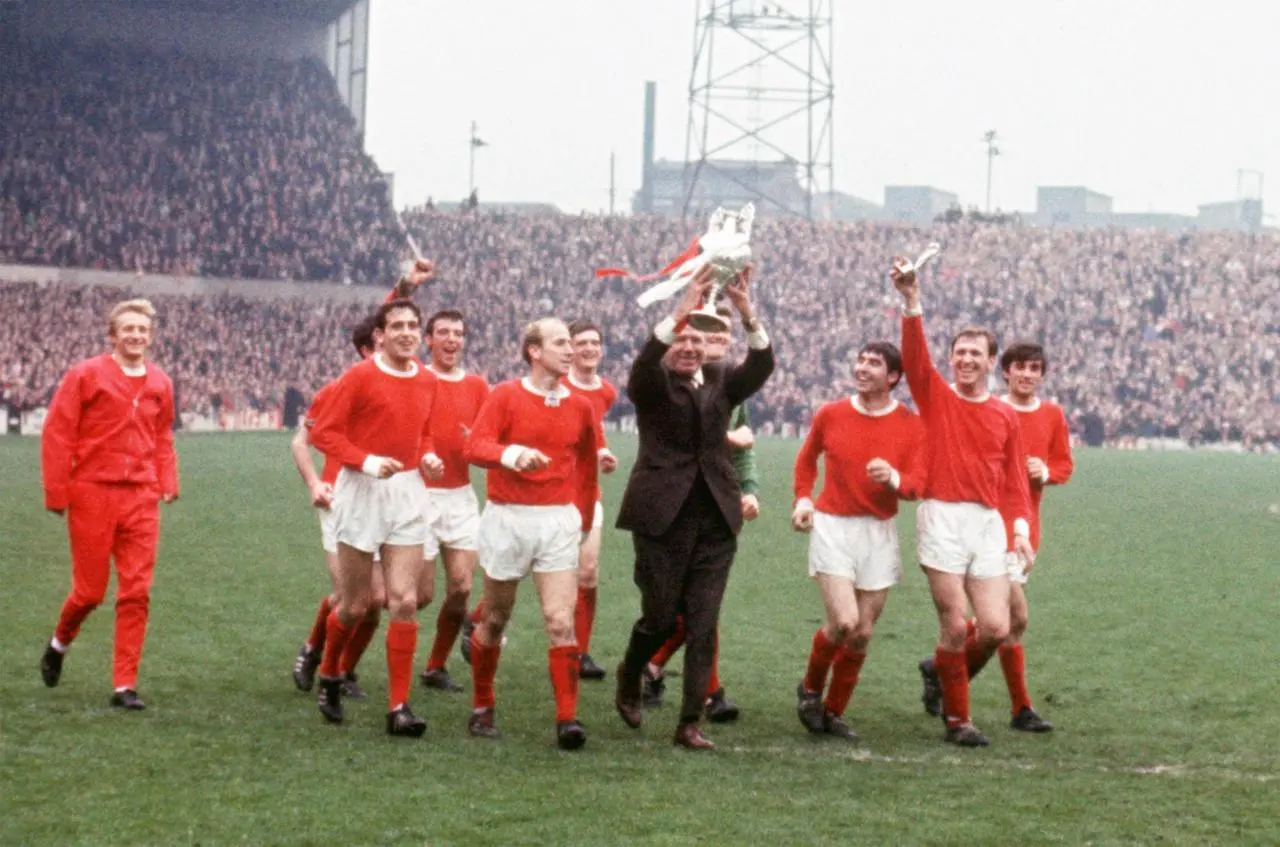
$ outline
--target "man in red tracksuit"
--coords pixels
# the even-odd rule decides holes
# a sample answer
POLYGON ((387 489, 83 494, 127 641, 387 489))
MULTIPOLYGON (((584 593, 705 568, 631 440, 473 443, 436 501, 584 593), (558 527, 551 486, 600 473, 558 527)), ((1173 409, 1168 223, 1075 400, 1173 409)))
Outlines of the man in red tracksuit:
POLYGON ((117 574, 117 593, 112 707, 134 710, 145 708, 136 691, 137 674, 145 634, 159 528, 159 501, 171 502, 178 497, 177 464, 172 429, 175 414, 172 382, 162 370, 144 360, 152 339, 153 306, 146 299, 119 302, 110 312, 108 337, 112 351, 77 363, 67 372, 54 395, 42 433, 43 485, 47 510, 67 517, 72 563, 72 590, 66 598, 53 636, 44 653, 40 667, 45 684, 51 688, 59 683, 64 656, 87 616, 104 600, 113 556, 117 574))

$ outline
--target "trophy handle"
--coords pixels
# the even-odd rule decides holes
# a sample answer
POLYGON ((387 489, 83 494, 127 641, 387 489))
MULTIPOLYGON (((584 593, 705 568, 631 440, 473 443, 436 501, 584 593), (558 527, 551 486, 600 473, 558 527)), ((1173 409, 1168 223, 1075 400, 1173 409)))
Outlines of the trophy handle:
POLYGON ((712 286, 703 302, 689 314, 687 321, 689 326, 698 331, 711 333, 726 332, 732 327, 729 321, 717 313, 716 304, 724 285, 724 280, 719 280, 712 286))

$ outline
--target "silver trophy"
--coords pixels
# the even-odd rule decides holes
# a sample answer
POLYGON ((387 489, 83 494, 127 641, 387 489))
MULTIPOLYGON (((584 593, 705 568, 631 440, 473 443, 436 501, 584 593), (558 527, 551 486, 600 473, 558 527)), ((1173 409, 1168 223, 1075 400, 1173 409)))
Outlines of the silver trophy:
POLYGON ((675 269, 667 280, 645 291, 637 300, 641 306, 667 299, 684 291, 692 278, 705 265, 710 264, 714 270, 714 282, 702 304, 689 315, 688 324, 691 328, 705 332, 727 332, 730 328, 730 323, 716 312, 716 302, 726 285, 742 272, 751 259, 750 237, 754 218, 754 205, 748 202, 737 214, 719 207, 711 216, 707 232, 697 240, 698 252, 675 269))

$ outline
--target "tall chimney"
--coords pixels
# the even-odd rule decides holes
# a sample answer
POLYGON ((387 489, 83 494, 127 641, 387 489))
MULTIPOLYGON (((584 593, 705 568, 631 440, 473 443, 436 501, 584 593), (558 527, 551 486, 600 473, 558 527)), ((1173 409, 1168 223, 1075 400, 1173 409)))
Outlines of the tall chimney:
POLYGON ((641 194, 641 212, 652 213, 654 208, 653 165, 654 161, 655 129, 656 83, 652 81, 646 81, 645 88, 643 153, 643 168, 641 194))

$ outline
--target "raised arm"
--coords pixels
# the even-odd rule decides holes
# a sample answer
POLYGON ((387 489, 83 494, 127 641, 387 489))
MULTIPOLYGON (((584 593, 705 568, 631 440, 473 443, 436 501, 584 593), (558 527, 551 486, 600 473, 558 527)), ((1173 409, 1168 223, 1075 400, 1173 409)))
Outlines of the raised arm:
POLYGON ((75 367, 67 372, 54 395, 44 422, 41 437, 42 471, 46 509, 60 513, 68 508, 70 481, 82 407, 81 378, 81 368, 75 367))
POLYGON ((711 287, 713 270, 710 265, 706 265, 694 275, 672 314, 656 324, 652 337, 647 339, 633 363, 626 388, 627 396, 638 411, 653 407, 665 396, 667 389, 667 377, 662 366, 663 357, 676 340, 677 335, 688 317, 711 287))
POLYGON ((434 262, 427 260, 416 260, 413 267, 409 272, 400 278, 385 299, 384 303, 399 299, 411 299, 422 285, 434 278, 434 262))
POLYGON ((923 322, 918 276, 914 269, 904 271, 904 260, 900 258, 895 260, 890 276, 903 299, 902 340, 902 352, 904 372, 913 399, 922 416, 928 420, 938 399, 951 389, 934 366, 928 348, 923 322))
POLYGON ((761 323, 751 299, 751 285, 754 275, 754 267, 748 264, 725 288, 725 294, 737 311, 747 332, 748 354, 742 363, 730 369, 725 382, 726 393, 732 405, 740 405, 762 388, 776 366, 770 340, 761 323))

